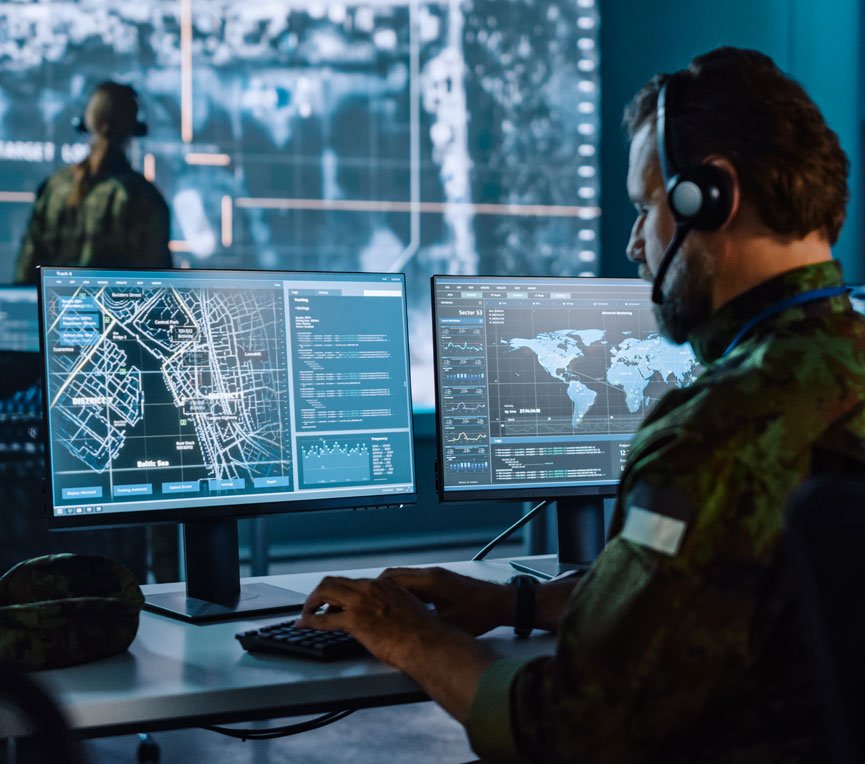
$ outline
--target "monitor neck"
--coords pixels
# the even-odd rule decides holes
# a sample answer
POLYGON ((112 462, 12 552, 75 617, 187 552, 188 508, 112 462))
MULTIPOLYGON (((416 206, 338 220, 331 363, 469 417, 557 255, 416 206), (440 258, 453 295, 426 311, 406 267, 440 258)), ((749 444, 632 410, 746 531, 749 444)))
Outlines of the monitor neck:
POLYGON ((163 615, 194 623, 244 619, 271 613, 299 611, 306 598, 303 594, 269 584, 254 582, 241 585, 240 578, 237 520, 233 517, 191 520, 184 524, 184 539, 187 583, 185 591, 163 592, 146 595, 145 608, 163 615))
POLYGON ((186 564, 187 596, 208 602, 231 606, 238 600, 241 589, 240 582, 237 520, 233 518, 215 518, 186 522, 183 527, 186 564))

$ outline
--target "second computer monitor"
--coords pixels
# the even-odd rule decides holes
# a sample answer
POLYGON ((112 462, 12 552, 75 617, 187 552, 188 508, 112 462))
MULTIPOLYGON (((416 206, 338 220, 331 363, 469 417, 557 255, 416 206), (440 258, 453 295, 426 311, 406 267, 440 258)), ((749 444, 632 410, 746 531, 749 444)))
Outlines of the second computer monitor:
POLYGON ((439 276, 433 278, 440 496, 445 500, 492 498, 546 498, 615 492, 633 435, 654 403, 669 389, 689 384, 699 368, 689 344, 676 346, 660 337, 653 313, 649 283, 634 279, 542 278, 439 276))
POLYGON ((39 344, 37 301, 37 290, 34 286, 0 285, 0 352, 22 352, 39 353, 39 344))
POLYGON ((21 413, 29 412, 34 401, 38 401, 38 388, 35 384, 40 376, 37 290, 35 286, 13 285, 0 285, 0 367, 4 371, 0 377, 0 406, 5 398, 15 395, 20 399, 11 405, 17 407, 19 403, 23 406, 21 413))

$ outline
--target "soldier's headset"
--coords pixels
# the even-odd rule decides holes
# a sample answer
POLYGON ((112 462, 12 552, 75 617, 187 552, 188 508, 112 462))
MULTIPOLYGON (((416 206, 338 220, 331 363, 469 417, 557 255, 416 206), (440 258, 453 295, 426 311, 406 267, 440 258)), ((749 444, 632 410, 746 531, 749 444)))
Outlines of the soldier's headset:
POLYGON ((713 230, 722 226, 729 216, 732 208, 732 192, 730 175, 715 165, 707 163, 685 168, 677 160, 675 149, 675 137, 670 113, 675 106, 682 73, 678 72, 671 75, 663 84, 658 95, 656 120, 657 152, 665 188, 667 201, 676 225, 674 234, 664 253, 653 283, 652 301, 657 304, 663 303, 662 283, 673 258, 680 248, 689 230, 713 230))
MULTIPOLYGON (((129 94, 136 105, 136 117, 131 128, 130 133, 134 137, 142 137, 148 134, 148 129, 146 112, 142 101, 133 87, 127 84, 110 82, 104 82, 97 86, 93 92, 102 88, 112 88, 129 94)), ((73 119, 72 124, 73 128, 78 132, 85 134, 89 132, 85 122, 86 104, 80 115, 73 119)))

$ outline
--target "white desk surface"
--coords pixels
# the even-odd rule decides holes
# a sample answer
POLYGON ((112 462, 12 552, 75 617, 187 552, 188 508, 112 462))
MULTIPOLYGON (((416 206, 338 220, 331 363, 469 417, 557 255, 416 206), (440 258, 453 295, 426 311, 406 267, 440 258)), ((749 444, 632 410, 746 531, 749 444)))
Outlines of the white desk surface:
MULTIPOLYGON (((136 638, 127 653, 84 665, 33 674, 60 703, 72 727, 89 736, 110 735, 311 713, 353 707, 376 706, 424 700, 425 696, 413 679, 371 657, 329 663, 244 651, 234 634, 289 618, 292 614, 203 625, 194 625, 144 611, 136 638)), ((553 653, 556 638, 541 631, 528 639, 516 639, 511 628, 499 628, 484 637, 501 656, 528 656, 553 653)), ((515 572, 505 560, 447 563, 442 567, 489 580, 505 581, 515 572)), ((320 582, 323 572, 253 578, 307 594, 320 582)), ((143 587, 147 593, 176 590, 183 585, 168 584, 143 587)), ((380 569, 338 572, 353 577, 376 576, 380 569)))

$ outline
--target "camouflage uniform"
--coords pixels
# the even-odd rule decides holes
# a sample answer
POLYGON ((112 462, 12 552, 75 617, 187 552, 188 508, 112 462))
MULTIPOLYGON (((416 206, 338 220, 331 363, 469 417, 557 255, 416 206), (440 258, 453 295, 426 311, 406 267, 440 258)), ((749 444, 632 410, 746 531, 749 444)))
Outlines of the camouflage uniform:
POLYGON ((169 212, 166 202, 154 185, 132 169, 122 151, 109 154, 104 170, 92 180, 92 185, 83 200, 75 207, 67 206, 67 200, 75 185, 74 167, 64 168, 47 179, 39 188, 26 233, 23 238, 15 273, 16 283, 37 283, 36 265, 64 266, 133 267, 169 268, 172 264, 169 248, 169 212))
POLYGON ((621 481, 608 546, 571 595, 561 622, 556 657, 494 663, 481 678, 466 725, 473 745, 485 761, 592 762, 791 762, 816 760, 815 734, 819 721, 784 555, 784 508, 790 493, 815 471, 865 466, 865 325, 844 295, 789 308, 758 324, 726 357, 723 352, 746 321, 793 294, 842 284, 838 263, 829 262, 789 271, 732 300, 694 331, 689 339, 706 370, 689 388, 671 391, 656 406, 635 437, 621 481))

